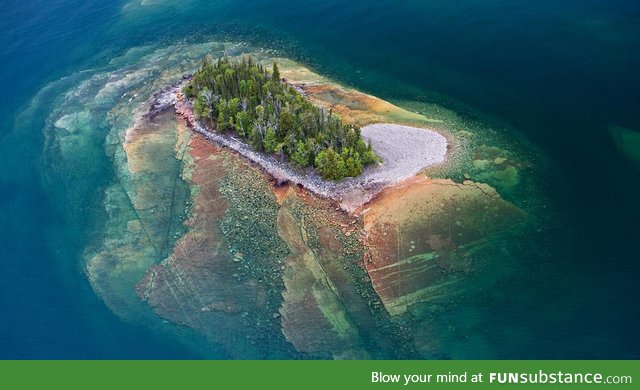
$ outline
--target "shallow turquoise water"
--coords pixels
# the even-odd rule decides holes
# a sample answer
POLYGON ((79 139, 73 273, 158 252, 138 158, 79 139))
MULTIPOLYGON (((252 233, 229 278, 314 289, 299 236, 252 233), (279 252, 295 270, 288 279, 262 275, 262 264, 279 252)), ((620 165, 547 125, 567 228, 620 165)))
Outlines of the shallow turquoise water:
MULTIPOLYGON (((274 1, 220 2, 178 1, 88 3, 77 1, 8 1, 0 18, 0 77, 4 90, 0 160, 0 235, 2 239, 0 263, 0 357, 40 358, 129 357, 201 357, 168 335, 149 332, 142 324, 123 323, 106 308, 87 283, 80 264, 81 251, 93 239, 85 233, 94 222, 77 209, 93 210, 96 192, 112 178, 111 165, 97 157, 90 174, 78 176, 73 188, 60 188, 59 182, 41 180, 49 168, 43 158, 43 124, 56 103, 54 98, 85 76, 76 72, 100 67, 132 47, 226 39, 272 48, 346 84, 390 100, 440 104, 467 119, 521 141, 536 154, 544 172, 542 191, 553 212, 553 228, 523 244, 514 261, 529 264, 530 274, 518 280, 509 280, 482 309, 478 327, 513 330, 488 332, 487 341, 498 357, 585 358, 637 358, 639 306, 637 302, 638 252, 634 240, 640 235, 639 172, 616 148, 608 128, 615 125, 640 132, 640 82, 636 76, 640 60, 640 5, 626 1, 511 2, 507 1, 409 1, 390 7, 387 3, 358 1, 313 3, 274 1), (66 208, 70 190, 76 203, 66 208), (43 90, 48 83, 74 75, 43 90)), ((473 310, 450 315, 451 324, 463 324, 478 314, 473 310)), ((462 356, 484 358, 485 345, 462 352, 462 356)), ((102 145, 96 140, 91 157, 101 156, 102 145)), ((526 197, 511 195, 516 203, 526 197)))

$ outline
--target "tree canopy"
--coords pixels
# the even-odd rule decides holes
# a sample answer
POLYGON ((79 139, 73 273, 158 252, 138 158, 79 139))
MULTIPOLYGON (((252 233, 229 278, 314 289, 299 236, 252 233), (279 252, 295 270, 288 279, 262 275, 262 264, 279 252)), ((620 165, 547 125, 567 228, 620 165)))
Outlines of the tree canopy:
POLYGON ((185 95, 193 101, 196 118, 219 132, 235 132, 255 149, 287 158, 299 167, 313 166, 324 178, 333 180, 361 175, 363 166, 379 162, 378 158, 360 134, 360 129, 343 123, 339 117, 332 113, 314 105, 292 86, 281 80, 278 66, 274 61, 271 73, 250 57, 245 57, 238 61, 232 61, 227 58, 219 58, 216 62, 209 55, 184 89, 185 95))

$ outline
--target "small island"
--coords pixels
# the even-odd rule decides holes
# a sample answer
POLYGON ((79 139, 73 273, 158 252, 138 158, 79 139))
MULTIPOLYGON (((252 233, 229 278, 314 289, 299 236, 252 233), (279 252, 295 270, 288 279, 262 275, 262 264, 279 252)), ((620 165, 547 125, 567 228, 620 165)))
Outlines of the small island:
MULTIPOLYGON (((227 46, 198 46, 196 51, 180 45, 119 71, 106 71, 62 92, 60 109, 49 116, 47 164, 50 173, 76 196, 78 178, 100 170, 86 168, 104 148, 115 175, 103 192, 95 240, 83 251, 84 269, 93 289, 116 315, 181 335, 193 334, 201 350, 223 350, 231 358, 331 358, 342 359, 434 357, 442 348, 432 343, 432 308, 440 302, 459 302, 460 296, 486 288, 509 267, 496 267, 492 256, 514 237, 511 230, 526 222, 526 213, 502 198, 491 186, 470 179, 460 182, 431 176, 444 175, 450 168, 462 170, 460 153, 472 153, 475 161, 516 160, 516 156, 491 145, 458 147, 464 139, 445 131, 453 126, 337 83, 290 60, 246 49, 241 52, 226 50, 227 46), (305 168, 297 168, 285 137, 277 139, 280 147, 269 153, 266 130, 276 132, 276 114, 262 124, 262 144, 254 145, 240 119, 268 106, 238 98, 232 118, 228 102, 239 96, 209 87, 212 106, 202 106, 209 91, 193 91, 204 54, 235 55, 226 61, 242 62, 242 55, 250 55, 263 83, 277 83, 279 89, 294 89, 311 114, 331 112, 332 120, 340 118, 342 129, 353 131, 382 162, 362 166, 362 174, 337 180, 324 179, 309 157, 305 168), (112 126, 105 137, 102 126, 105 117, 112 126)), ((292 115, 306 116, 303 108, 292 114, 285 98, 279 99, 292 115)), ((300 137, 294 145, 316 142, 300 137)), ((493 164, 504 171, 507 161, 493 164)))
POLYGON ((207 56, 200 67, 183 89, 184 95, 192 101, 195 118, 218 133, 234 133, 256 150, 274 155, 287 160, 299 167, 313 167, 324 179, 333 180, 362 175, 363 167, 379 162, 380 158, 375 154, 370 143, 365 142, 358 127, 347 125, 333 112, 314 105, 294 87, 281 78, 277 63, 273 62, 271 73, 248 55, 237 61, 232 61, 225 57, 214 61, 211 56, 207 56))
POLYGON ((232 150, 258 167, 272 179, 276 186, 292 183, 302 187, 318 196, 336 201, 343 211, 353 212, 371 200, 384 189, 414 176, 423 170, 444 163, 449 149, 447 138, 440 132, 414 125, 424 123, 421 116, 407 111, 367 94, 342 88, 331 82, 318 82, 313 74, 300 77, 285 58, 282 72, 275 59, 268 60, 273 70, 267 71, 262 63, 249 56, 233 58, 221 57, 215 62, 211 56, 206 56, 194 74, 184 74, 180 82, 170 85, 155 94, 148 113, 151 118, 171 106, 190 128, 213 144, 232 150))

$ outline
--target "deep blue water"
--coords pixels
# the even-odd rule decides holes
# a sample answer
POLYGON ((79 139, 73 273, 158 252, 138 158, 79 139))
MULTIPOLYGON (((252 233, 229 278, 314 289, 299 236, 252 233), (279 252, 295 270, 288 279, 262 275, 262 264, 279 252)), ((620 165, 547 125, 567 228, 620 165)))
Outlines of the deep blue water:
MULTIPOLYGON (((483 120, 504 123, 517 136, 528 140, 554 167, 545 182, 546 194, 560 212, 560 228, 543 240, 551 255, 542 261, 548 277, 536 279, 519 298, 495 310, 495 322, 525 323, 545 338, 527 348, 517 343, 513 350, 505 349, 504 357, 592 358, 640 358, 638 284, 640 257, 636 241, 640 234, 640 172, 615 149, 608 129, 612 124, 640 132, 640 2, 618 0, 514 1, 327 1, 314 3, 275 1, 157 1, 155 6, 127 6, 122 2, 5 0, 0 18, 0 85, 4 86, 1 110, 0 173, 0 358, 178 358, 199 357, 165 337, 148 333, 143 326, 121 322, 102 303, 85 280, 78 258, 85 243, 83 223, 68 219, 56 202, 58 189, 42 184, 42 124, 48 112, 46 104, 27 117, 18 117, 35 94, 48 83, 75 72, 96 66, 132 47, 144 44, 204 40, 222 36, 277 49, 347 84, 387 99, 437 102, 471 118, 482 114, 483 120), (567 295, 566 307, 554 309, 567 321, 537 321, 546 301, 556 293, 567 295)), ((93 178, 86 185, 99 187, 101 178, 93 178)))

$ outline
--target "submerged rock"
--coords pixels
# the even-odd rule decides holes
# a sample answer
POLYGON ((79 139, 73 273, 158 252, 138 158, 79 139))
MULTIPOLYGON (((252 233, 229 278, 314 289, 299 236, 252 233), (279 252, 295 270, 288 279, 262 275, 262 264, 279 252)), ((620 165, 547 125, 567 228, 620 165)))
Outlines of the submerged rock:
POLYGON ((414 304, 443 301, 462 293, 471 286, 478 287, 465 281, 478 267, 473 258, 474 251, 479 249, 496 234, 522 221, 525 215, 521 210, 500 198, 496 191, 487 185, 467 181, 463 184, 457 184, 449 180, 435 180, 424 177, 415 177, 396 187, 385 190, 375 201, 371 202, 363 213, 365 225, 368 254, 365 265, 375 290, 390 315, 402 315, 414 304))
MULTIPOLYGON (((167 85, 173 85, 196 66, 203 54, 214 49, 224 52, 225 44, 207 45, 151 51, 140 66, 98 74, 64 97, 71 102, 52 118, 47 146, 56 152, 61 166, 83 166, 79 151, 90 157, 105 152, 115 176, 101 191, 105 222, 94 232, 95 239, 85 251, 86 273, 93 287, 110 309, 123 318, 155 327, 167 327, 176 335, 195 333, 199 350, 220 350, 230 358, 416 358, 439 356, 449 348, 446 340, 456 339, 446 326, 428 320, 458 302, 460 295, 490 283, 487 270, 496 271, 501 265, 486 262, 487 249, 526 218, 522 211, 500 197, 492 187, 476 182, 484 177, 507 187, 518 185, 521 163, 504 149, 483 146, 473 155, 474 161, 462 184, 419 176, 386 189, 373 199, 361 197, 365 192, 376 193, 382 188, 372 185, 341 199, 327 200, 293 184, 284 176, 271 177, 235 153, 215 146, 186 127, 195 123, 187 111, 177 116, 171 104, 158 98, 167 85)), ((440 122, 400 108, 372 96, 338 86, 295 63, 283 59, 282 74, 318 104, 333 108, 346 122, 358 125, 391 122, 425 127, 440 122)), ((432 158, 442 158, 446 151, 440 147, 432 158)), ((479 349, 484 347, 483 340, 471 339, 479 349)), ((71 189, 74 181, 72 176, 66 179, 71 189)))
POLYGON ((173 322, 188 326, 204 334, 212 341, 223 345, 227 354, 234 357, 264 357, 247 336, 253 333, 252 327, 247 326, 243 312, 255 314, 266 309, 266 290, 253 278, 244 278, 238 281, 234 279, 236 264, 228 249, 228 242, 218 225, 228 208, 228 202, 220 191, 219 181, 226 176, 224 160, 227 156, 200 137, 191 137, 188 148, 189 162, 185 169, 190 171, 194 208, 192 217, 185 222, 189 231, 177 241, 170 256, 158 265, 150 269, 145 278, 137 287, 139 295, 147 301, 159 315, 173 322))

